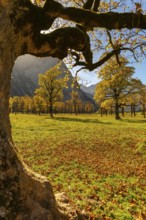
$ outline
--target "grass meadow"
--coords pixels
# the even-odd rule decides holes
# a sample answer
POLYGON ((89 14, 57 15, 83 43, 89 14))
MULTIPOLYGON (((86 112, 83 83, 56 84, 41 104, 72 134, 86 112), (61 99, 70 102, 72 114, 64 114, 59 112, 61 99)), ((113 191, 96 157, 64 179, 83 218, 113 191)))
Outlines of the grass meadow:
POLYGON ((75 207, 87 216, 87 219, 104 220, 146 220, 146 120, 140 115, 133 117, 126 115, 124 119, 116 121, 113 116, 101 117, 97 114, 89 115, 81 115, 57 114, 52 120, 47 114, 42 116, 21 114, 12 114, 11 118, 13 137, 16 147, 26 163, 29 166, 35 171, 46 176, 53 186, 54 192, 65 192, 69 198, 70 202, 74 203, 75 207))

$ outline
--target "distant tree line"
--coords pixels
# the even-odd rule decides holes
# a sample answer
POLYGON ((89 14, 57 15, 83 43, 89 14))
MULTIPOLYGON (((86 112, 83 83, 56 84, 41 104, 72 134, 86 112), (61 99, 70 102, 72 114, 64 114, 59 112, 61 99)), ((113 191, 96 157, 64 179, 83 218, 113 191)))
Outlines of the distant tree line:
MULTIPOLYGON (((18 96, 12 97, 10 97, 10 112, 13 113, 24 113, 31 114, 29 113, 36 114, 40 114, 38 115, 45 114, 50 114, 50 106, 48 102, 43 98, 40 96, 36 95, 32 97, 28 96, 24 96, 20 97, 18 96)), ((92 113, 96 110, 95 109, 94 105, 90 102, 83 103, 82 101, 78 99, 74 100, 70 99, 71 100, 63 101, 56 101, 54 105, 53 106, 53 113, 69 113, 73 114, 86 113, 92 113)))

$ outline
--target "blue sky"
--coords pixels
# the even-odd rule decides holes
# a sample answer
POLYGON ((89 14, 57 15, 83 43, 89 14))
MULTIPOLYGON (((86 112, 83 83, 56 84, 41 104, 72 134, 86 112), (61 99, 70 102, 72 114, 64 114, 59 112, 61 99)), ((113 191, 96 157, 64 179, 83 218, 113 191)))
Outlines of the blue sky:
MULTIPOLYGON (((87 85, 96 84, 96 83, 100 81, 99 80, 96 73, 95 72, 95 71, 90 72, 88 71, 80 71, 78 75, 79 76, 81 80, 80 79, 80 83, 87 85)), ((129 64, 135 68, 135 74, 132 76, 141 80, 143 84, 146 84, 146 59, 144 60, 143 61, 143 62, 131 64, 129 64)), ((133 0, 133 2, 142 3, 144 13, 146 13, 146 0, 137 0, 135 1, 133 0)), ((132 0, 126 0, 125 2, 131 9, 132 4, 132 0)), ((73 75, 75 75, 76 69, 77 68, 73 68, 73 70, 71 71, 73 75)))
POLYGON ((146 58, 145 61, 142 63, 138 63, 132 66, 136 67, 135 68, 135 72, 134 77, 136 77, 140 79, 145 85, 146 83, 146 58))
MULTIPOLYGON (((88 86, 88 85, 95 84, 98 82, 99 82, 99 80, 96 73, 95 72, 95 71, 90 72, 88 71, 80 71, 78 75, 81 80, 80 79, 80 83, 81 83, 88 86)), ((135 72, 133 76, 135 78, 137 78, 141 80, 143 84, 146 84, 146 59, 141 63, 135 63, 130 66, 133 66, 135 68, 135 72)), ((75 68, 71 71, 74 76, 75 74, 75 68)))

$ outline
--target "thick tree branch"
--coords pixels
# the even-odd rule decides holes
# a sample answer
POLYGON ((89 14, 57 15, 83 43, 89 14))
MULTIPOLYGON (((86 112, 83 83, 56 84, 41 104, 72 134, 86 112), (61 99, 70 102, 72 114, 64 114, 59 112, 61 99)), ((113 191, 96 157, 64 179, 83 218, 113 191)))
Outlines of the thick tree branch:
POLYGON ((85 34, 85 33, 80 30, 80 29, 72 27, 68 27, 66 28, 61 28, 54 31, 48 34, 39 34, 39 37, 34 37, 28 44, 28 49, 27 47, 25 53, 27 52, 34 55, 39 56, 50 56, 57 57, 61 59, 65 58, 68 54, 68 50, 71 49, 78 51, 81 51, 84 55, 88 64, 88 62, 90 63, 92 59, 92 54, 89 50, 90 50, 89 40, 85 34), (73 39, 78 39, 76 40, 73 39))
MULTIPOLYGON (((63 7, 62 4, 53 0, 47 0, 42 10, 50 17, 53 18, 59 17, 73 22, 82 24, 84 26, 89 26, 93 27, 106 28, 110 30, 113 29, 119 29, 126 28, 130 29, 137 28, 146 29, 146 15, 135 13, 130 12, 128 13, 119 13, 115 12, 99 13, 94 12, 91 10, 89 10, 93 1, 87 1, 89 5, 88 4, 87 10, 83 8, 67 7, 63 7)), ((94 6, 97 10, 98 4, 101 2, 97 0, 94 6)))
MULTIPOLYGON (((146 29, 146 15, 133 13, 118 13, 114 12, 102 13, 97 13, 87 10, 80 9, 78 8, 69 7, 67 8, 63 8, 60 12, 60 14, 58 11, 58 17, 68 20, 78 23, 79 23, 85 26, 97 27, 102 28, 106 28, 110 30, 113 29, 119 29, 126 28, 130 29, 137 28, 146 29)), ((49 14, 51 17, 54 16, 54 13, 51 13, 49 10, 49 14)), ((47 10, 46 13, 48 13, 47 10)))
MULTIPOLYGON (((115 49, 117 50, 114 50, 105 55, 105 56, 95 63, 93 63, 89 65, 88 63, 79 61, 79 57, 77 55, 76 58, 76 62, 75 66, 85 66, 81 69, 85 68, 83 69, 87 69, 91 71, 99 67, 104 63, 107 61, 113 56, 117 54, 120 54, 120 49, 115 49)), ((75 56, 75 52, 73 55, 75 56)))
POLYGON ((95 0, 93 10, 95 12, 97 12, 100 5, 100 0, 95 0))
POLYGON ((102 13, 97 13, 89 11, 76 8, 67 8, 63 9, 59 16, 60 17, 64 19, 80 23, 85 26, 97 27, 102 28, 106 28, 110 30, 112 29, 116 29, 129 28, 127 29, 137 28, 146 29, 146 15, 139 14, 133 13, 118 13, 114 12, 102 13))
MULTIPOLYGON (((112 42, 112 37, 109 30, 106 31, 109 38, 109 42, 111 45, 113 49, 119 49, 121 45, 116 44, 118 45, 114 45, 113 40, 112 42)), ((119 65, 120 67, 121 65, 121 63, 119 59, 119 55, 118 57, 119 54, 115 53, 117 54, 115 54, 117 62, 119 65)))

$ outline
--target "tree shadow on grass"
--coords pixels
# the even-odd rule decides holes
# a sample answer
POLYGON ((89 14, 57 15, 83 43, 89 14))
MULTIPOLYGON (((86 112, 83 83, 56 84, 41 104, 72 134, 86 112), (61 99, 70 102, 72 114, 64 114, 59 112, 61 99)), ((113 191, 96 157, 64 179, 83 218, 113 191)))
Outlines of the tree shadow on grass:
POLYGON ((138 120, 140 119, 125 119, 120 121, 122 121, 122 122, 135 123, 146 123, 146 119, 138 120))
POLYGON ((97 123, 104 124, 113 124, 110 122, 105 122, 95 119, 85 119, 75 118, 61 117, 56 117, 53 119, 60 121, 76 122, 88 123, 92 123, 97 124, 97 123))

